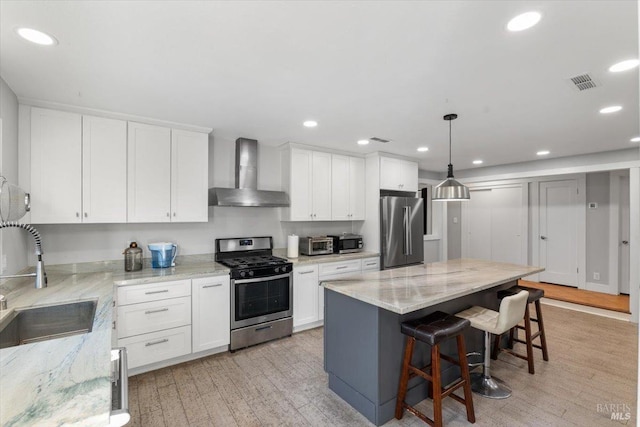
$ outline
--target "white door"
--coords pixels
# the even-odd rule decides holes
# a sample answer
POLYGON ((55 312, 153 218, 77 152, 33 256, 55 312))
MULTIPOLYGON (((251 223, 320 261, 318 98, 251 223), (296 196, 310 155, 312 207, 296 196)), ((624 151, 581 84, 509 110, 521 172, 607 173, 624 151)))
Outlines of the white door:
POLYGON ((208 134, 179 130, 172 130, 171 137, 171 222, 208 222, 208 134))
POLYGON ((491 260, 491 196, 491 190, 479 190, 472 191, 470 200, 468 202, 468 222, 469 226, 466 245, 467 251, 463 252, 463 257, 479 259, 491 260))
POLYGON ((491 221, 491 260, 499 262, 504 262, 518 264, 526 264, 526 255, 522 253, 522 225, 523 215, 522 186, 516 187, 496 188, 491 190, 491 204, 492 208, 491 221))
POLYGON ((194 353, 230 344, 230 281, 229 276, 216 276, 209 278, 192 279, 192 331, 193 337, 192 348, 194 353))
POLYGON ((308 221, 312 220, 311 202, 312 184, 311 185, 312 152, 308 150, 304 150, 292 149, 290 163, 290 219, 293 221, 308 221))
POLYGON ((83 116, 82 161, 83 173, 83 223, 124 223, 127 219, 127 121, 89 116, 83 116))
POLYGON ((31 223, 81 223, 82 199, 82 129, 81 116, 77 114, 33 107, 31 113, 31 223))
POLYGON ((618 248, 619 250, 619 293, 630 294, 630 248, 629 244, 630 232, 630 224, 629 201, 630 197, 629 190, 629 178, 626 176, 620 176, 619 219, 619 234, 620 240, 618 248))
POLYGON ((336 155, 332 155, 331 174, 332 184, 331 188, 332 208, 332 220, 350 220, 350 181, 350 158, 346 156, 336 155))
POLYGON ((578 231, 577 180, 563 180, 563 181, 540 182, 539 244, 540 264, 546 270, 539 274, 539 281, 578 287, 578 250, 577 245, 578 231))
POLYGON ((351 157, 349 159, 349 188, 350 220, 365 220, 365 161, 363 158, 351 157))
POLYGON ((320 152, 312 152, 312 206, 313 220, 331 220, 332 209, 331 196, 331 154, 320 152))
POLYGON ((128 222, 170 222, 171 184, 171 129, 162 127, 129 122, 128 133, 128 222))

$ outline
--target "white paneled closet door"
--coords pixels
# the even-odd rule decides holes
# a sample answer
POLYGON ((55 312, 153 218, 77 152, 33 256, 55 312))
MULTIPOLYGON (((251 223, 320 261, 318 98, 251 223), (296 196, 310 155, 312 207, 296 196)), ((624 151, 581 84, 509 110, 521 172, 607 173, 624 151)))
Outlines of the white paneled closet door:
POLYGON ((527 197, 526 191, 522 185, 471 190, 471 199, 463 204, 462 257, 520 264, 527 264, 527 259, 523 240, 526 233, 527 197))
POLYGON ((576 180, 540 182, 539 231, 539 254, 540 266, 544 267, 545 271, 539 274, 540 281, 578 287, 578 256, 577 241, 578 237, 577 184, 576 180))

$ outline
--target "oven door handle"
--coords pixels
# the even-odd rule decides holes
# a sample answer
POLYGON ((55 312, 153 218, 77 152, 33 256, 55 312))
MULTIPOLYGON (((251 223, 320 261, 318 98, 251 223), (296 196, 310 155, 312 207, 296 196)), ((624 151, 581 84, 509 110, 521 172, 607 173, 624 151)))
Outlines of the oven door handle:
POLYGON ((241 284, 259 282, 263 282, 265 281, 278 279, 290 277, 292 273, 288 273, 284 274, 275 276, 269 276, 260 278, 246 279, 235 279, 234 282, 236 284, 241 284))

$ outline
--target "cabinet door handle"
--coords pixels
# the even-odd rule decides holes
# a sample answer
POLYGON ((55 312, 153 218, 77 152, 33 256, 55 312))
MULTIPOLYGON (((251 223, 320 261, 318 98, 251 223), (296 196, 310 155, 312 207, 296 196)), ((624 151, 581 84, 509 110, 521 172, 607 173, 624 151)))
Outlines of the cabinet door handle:
POLYGON ((155 310, 151 310, 145 311, 145 314, 150 314, 162 312, 169 311, 169 308, 163 308, 161 309, 155 310))
POLYGON ((155 291, 151 291, 145 292, 145 295, 157 294, 162 293, 166 293, 170 291, 167 289, 164 290, 155 291))
POLYGON ((170 340, 165 338, 161 340, 153 342, 149 342, 145 344, 146 347, 151 346, 168 342, 170 340))
POLYGON ((170 217, 170 213, 168 211, 166 214, 167 217, 170 217))
POLYGON ((539 237, 543 240, 547 240, 547 237, 545 236, 541 236, 539 237))
POLYGON ((88 217, 88 213, 86 211, 84 214, 85 219, 86 218, 88 217))
POLYGON ((76 212, 76 216, 77 218, 81 216, 80 215, 79 212, 76 212))
POLYGON ((314 270, 309 270, 311 271, 303 271, 299 272, 300 275, 305 274, 309 274, 314 272, 314 270))
POLYGON ((205 288, 209 288, 218 287, 222 286, 222 283, 218 283, 216 284, 205 285, 204 284, 203 289, 205 288))
POLYGON ((335 270, 345 269, 349 267, 347 266, 340 266, 335 268, 337 269, 335 270))
POLYGON ((174 212, 173 215, 173 217, 176 217, 176 212, 174 212))

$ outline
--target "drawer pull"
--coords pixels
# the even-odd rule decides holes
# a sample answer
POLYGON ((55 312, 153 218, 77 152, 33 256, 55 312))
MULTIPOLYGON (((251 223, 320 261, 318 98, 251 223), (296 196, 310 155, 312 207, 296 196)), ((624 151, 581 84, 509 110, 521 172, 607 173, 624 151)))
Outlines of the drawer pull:
POLYGON ((166 293, 170 291, 167 289, 164 290, 154 291, 145 292, 145 295, 157 294, 162 293, 166 293))
POLYGON ((309 270, 311 271, 304 271, 298 273, 300 274, 309 274, 314 272, 314 270, 309 270))
POLYGON ((337 269, 335 270, 345 269, 349 267, 347 266, 340 266, 335 268, 337 269))
POLYGON ((170 340, 166 338, 164 339, 153 342, 150 342, 145 344, 146 347, 155 345, 165 343, 169 341, 170 340))
POLYGON ((370 266, 377 265, 377 262, 373 262, 369 263, 366 263, 367 266, 370 266))
POLYGON ((222 286, 222 283, 217 283, 219 284, 215 284, 205 285, 204 284, 203 289, 206 288, 218 287, 222 286))
POLYGON ((268 325, 270 326, 266 326, 260 327, 255 329, 256 333, 258 331, 270 329, 272 328, 272 325, 268 325))
POLYGON ((162 312, 169 311, 169 308, 161 308, 163 309, 153 310, 145 311, 145 314, 150 314, 162 312))

